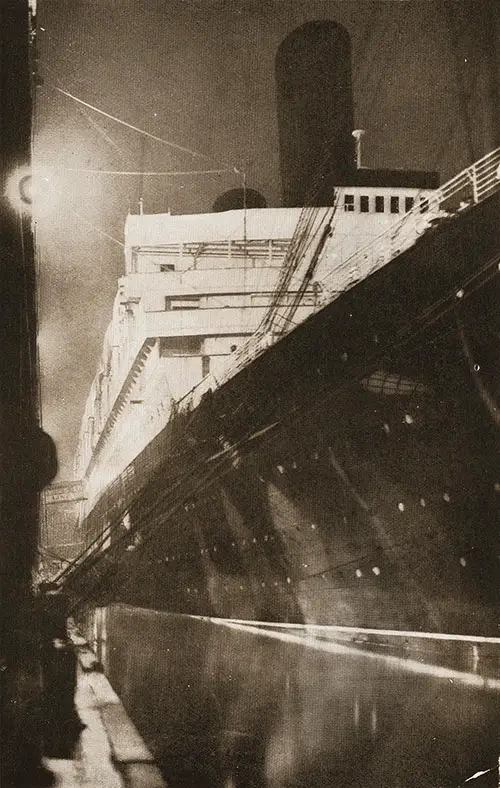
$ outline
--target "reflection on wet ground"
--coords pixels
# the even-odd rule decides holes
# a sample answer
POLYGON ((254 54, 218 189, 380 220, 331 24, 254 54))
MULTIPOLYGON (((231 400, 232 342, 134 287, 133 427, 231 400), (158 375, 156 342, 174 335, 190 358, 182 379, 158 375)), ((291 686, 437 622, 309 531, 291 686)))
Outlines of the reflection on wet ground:
POLYGON ((109 677, 172 786, 303 788, 457 788, 478 772, 486 772, 465 784, 483 788, 498 785, 500 674, 500 646, 478 648, 470 644, 453 644, 452 652, 443 646, 444 660, 438 671, 428 666, 439 662, 434 650, 431 660, 418 648, 403 655, 383 646, 336 644, 324 636, 275 630, 261 632, 253 628, 114 605, 106 611, 106 663, 109 677), (482 680, 482 661, 489 681, 482 680))

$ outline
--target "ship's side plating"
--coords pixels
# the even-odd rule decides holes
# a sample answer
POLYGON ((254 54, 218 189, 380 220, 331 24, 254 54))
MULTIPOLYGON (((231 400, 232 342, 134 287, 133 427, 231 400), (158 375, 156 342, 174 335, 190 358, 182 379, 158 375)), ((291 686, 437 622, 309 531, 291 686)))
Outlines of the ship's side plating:
MULTIPOLYGON (((74 581, 75 598, 102 602, 113 599, 185 613, 392 628, 422 628, 445 631, 497 632, 499 536, 498 509, 499 481, 498 450, 498 264, 500 260, 498 193, 456 221, 444 222, 410 250, 307 321, 213 393, 208 394, 193 412, 181 413, 133 465, 137 495, 129 485, 122 500, 114 489, 115 518, 126 510, 128 516, 114 530, 106 557, 74 581), (165 452, 143 488, 149 452, 165 452)), ((103 523, 97 508, 87 525, 103 523)), ((114 516, 106 496, 101 503, 110 519, 114 516)))

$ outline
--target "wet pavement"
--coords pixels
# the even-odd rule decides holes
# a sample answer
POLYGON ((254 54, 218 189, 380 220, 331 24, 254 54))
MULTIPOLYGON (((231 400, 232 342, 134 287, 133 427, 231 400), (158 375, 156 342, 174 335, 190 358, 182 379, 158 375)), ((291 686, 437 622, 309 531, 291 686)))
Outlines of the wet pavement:
POLYGON ((418 639, 396 647, 390 642, 368 642, 367 636, 347 643, 345 634, 239 624, 160 613, 115 605, 101 617, 101 655, 111 681, 130 716, 153 753, 170 786, 297 788, 454 788, 466 784, 484 788, 498 785, 498 757, 500 753, 500 646, 495 642, 437 642, 418 639))
POLYGON ((134 726, 128 718, 119 699, 104 675, 93 670, 93 663, 88 661, 89 651, 81 650, 74 705, 84 726, 72 754, 66 758, 44 758, 43 764, 52 774, 56 788, 165 788, 165 783, 151 755, 134 726))

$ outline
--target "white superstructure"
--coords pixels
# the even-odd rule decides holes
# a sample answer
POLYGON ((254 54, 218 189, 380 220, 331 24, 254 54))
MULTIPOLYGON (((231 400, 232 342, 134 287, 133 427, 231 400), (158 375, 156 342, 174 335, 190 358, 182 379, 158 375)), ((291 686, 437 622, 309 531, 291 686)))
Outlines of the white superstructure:
MULTIPOLYGON (((167 423, 173 406, 206 376, 211 376, 214 387, 232 361, 237 350, 257 329, 269 308, 276 283, 301 216, 301 208, 265 208, 196 215, 128 215, 125 227, 125 275, 120 278, 111 321, 106 334, 102 356, 86 405, 76 454, 75 477, 84 480, 89 509, 102 491, 167 423)), ((338 287, 343 290, 346 267, 342 264, 356 252, 393 225, 418 201, 425 201, 433 192, 408 188, 345 187, 340 190, 331 233, 323 249, 312 281, 308 285, 293 319, 298 324, 321 304, 322 281, 327 279, 330 290, 338 269, 338 287)), ((302 264, 306 267, 326 223, 332 218, 332 209, 318 208, 302 264)), ((412 243, 420 228, 414 220, 403 238, 395 236, 394 241, 401 249, 412 243)), ((279 296, 285 307, 301 286, 299 269, 287 292, 279 296)), ((369 275, 373 262, 367 259, 367 269, 356 273, 357 278, 369 275)), ((428 225, 428 211, 421 218, 428 225)))

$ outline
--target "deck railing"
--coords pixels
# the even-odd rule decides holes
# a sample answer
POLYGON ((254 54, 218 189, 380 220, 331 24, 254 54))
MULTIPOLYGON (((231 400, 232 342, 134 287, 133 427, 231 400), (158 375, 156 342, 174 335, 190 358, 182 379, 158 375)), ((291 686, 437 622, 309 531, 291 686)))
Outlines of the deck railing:
MULTIPOLYGON (((381 268, 414 244, 423 233, 442 219, 460 216, 462 212, 483 201, 500 189, 500 147, 487 154, 455 176, 434 192, 421 197, 409 211, 376 238, 347 258, 316 285, 322 289, 317 309, 323 308, 372 273, 381 268)), ((279 332, 271 334, 258 331, 240 347, 234 360, 218 383, 225 382, 285 334, 293 329, 295 325, 283 325, 279 332)))

